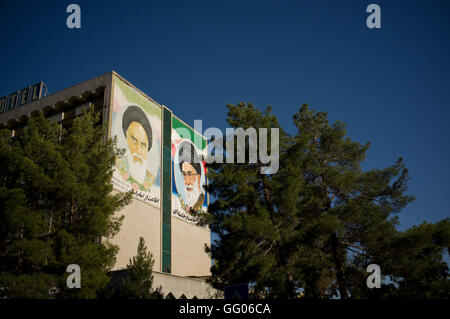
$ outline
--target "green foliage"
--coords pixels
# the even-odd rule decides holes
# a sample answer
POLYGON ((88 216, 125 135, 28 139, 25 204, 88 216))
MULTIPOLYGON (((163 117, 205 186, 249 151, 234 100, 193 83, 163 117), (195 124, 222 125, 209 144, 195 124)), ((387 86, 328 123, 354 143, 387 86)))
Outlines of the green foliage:
POLYGON ((397 230, 397 214, 414 198, 406 194, 408 172, 402 159, 384 169, 362 170, 361 165, 365 158, 370 143, 362 145, 346 137, 345 123, 339 122, 329 125, 326 113, 311 111, 306 104, 292 117, 298 133, 289 136, 280 126, 275 116, 270 113, 270 107, 264 112, 255 109, 252 104, 228 105, 228 122, 232 127, 280 128, 280 165, 277 174, 260 175, 262 163, 250 164, 210 164, 208 192, 216 199, 209 206, 209 216, 202 216, 203 222, 210 224, 212 230, 219 234, 219 238, 208 250, 216 261, 212 269, 212 284, 220 289, 227 285, 242 282, 252 282, 254 295, 278 298, 297 298, 300 291, 305 298, 327 298, 339 296, 343 298, 390 297, 440 297, 448 295, 448 268, 442 257, 443 248, 449 245, 449 220, 433 225, 424 225, 402 232, 397 230), (379 264, 383 275, 393 278, 391 282, 386 281, 382 289, 369 290, 366 285, 366 267, 371 263, 379 264))
POLYGON ((152 254, 147 250, 144 239, 141 236, 140 238, 137 250, 137 255, 131 258, 127 267, 127 275, 123 282, 123 285, 120 287, 119 292, 121 298, 138 299, 152 299, 156 298, 156 293, 152 292, 153 276, 152 267, 153 269, 154 260, 152 254))
POLYGON ((97 290, 105 285, 109 280, 107 273, 114 263, 117 247, 106 242, 119 230, 121 219, 114 217, 114 212, 120 209, 130 201, 130 194, 111 195, 112 166, 116 157, 122 152, 115 148, 115 141, 105 139, 106 131, 101 126, 98 115, 91 109, 81 117, 74 120, 71 128, 66 130, 44 118, 43 114, 30 118, 26 127, 21 130, 12 138, 9 130, 0 131, 0 160, 3 164, 0 168, 0 286, 5 297, 12 298, 95 298, 97 290), (67 274, 66 267, 70 264, 78 264, 81 269, 81 289, 67 289, 66 284, 67 274), (50 287, 53 293, 49 295, 50 287))

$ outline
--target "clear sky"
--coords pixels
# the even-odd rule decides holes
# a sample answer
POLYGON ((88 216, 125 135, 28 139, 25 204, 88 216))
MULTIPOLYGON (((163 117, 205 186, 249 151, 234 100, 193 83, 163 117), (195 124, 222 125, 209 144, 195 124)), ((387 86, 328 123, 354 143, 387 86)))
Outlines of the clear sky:
POLYGON ((306 102, 315 110, 328 112, 331 121, 340 120, 347 123, 348 136, 362 143, 372 142, 364 168, 383 168, 393 164, 398 157, 403 157, 410 172, 409 193, 416 196, 416 200, 400 213, 401 229, 426 221, 434 222, 450 216, 449 114, 450 110, 450 1, 317 0, 313 1, 231 1, 132 1, 38 1, 0 0, 0 96, 42 80, 46 81, 50 94, 113 69, 192 126, 194 119, 202 119, 204 127, 226 128, 226 104, 249 100, 263 110, 269 103, 287 131, 294 134, 292 115, 306 102), (75 2, 81 6, 81 29, 66 28, 66 6, 75 2), (381 8, 381 29, 367 29, 366 24, 366 6, 376 2, 381 8))

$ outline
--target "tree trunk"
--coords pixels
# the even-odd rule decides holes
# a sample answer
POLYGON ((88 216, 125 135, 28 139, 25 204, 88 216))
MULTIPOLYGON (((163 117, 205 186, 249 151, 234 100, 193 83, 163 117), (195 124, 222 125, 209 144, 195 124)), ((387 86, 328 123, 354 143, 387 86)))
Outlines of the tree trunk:
POLYGON ((339 292, 341 300, 342 299, 347 299, 348 297, 347 293, 347 289, 344 277, 343 262, 343 257, 345 257, 341 255, 341 251, 339 246, 339 242, 337 237, 335 233, 331 236, 332 254, 336 270, 336 278, 339 292))

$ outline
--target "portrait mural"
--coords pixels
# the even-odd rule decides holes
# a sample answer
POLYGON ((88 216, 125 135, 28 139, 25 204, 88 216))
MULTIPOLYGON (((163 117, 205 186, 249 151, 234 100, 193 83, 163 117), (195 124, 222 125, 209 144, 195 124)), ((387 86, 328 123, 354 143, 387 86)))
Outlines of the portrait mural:
POLYGON ((134 191, 133 197, 149 203, 159 208, 160 204, 161 147, 161 108, 154 103, 131 86, 126 83, 119 78, 115 77, 113 93, 111 137, 117 137, 117 147, 126 150, 122 156, 116 159, 112 181, 115 188, 120 191, 126 192, 130 190, 134 191))
POLYGON ((196 213, 202 212, 206 212, 208 203, 207 193, 204 188, 207 183, 207 172, 203 158, 206 153, 206 140, 193 130, 176 118, 172 116, 172 166, 173 170, 172 174, 173 178, 172 187, 172 214, 179 218, 195 223, 197 220, 196 213))

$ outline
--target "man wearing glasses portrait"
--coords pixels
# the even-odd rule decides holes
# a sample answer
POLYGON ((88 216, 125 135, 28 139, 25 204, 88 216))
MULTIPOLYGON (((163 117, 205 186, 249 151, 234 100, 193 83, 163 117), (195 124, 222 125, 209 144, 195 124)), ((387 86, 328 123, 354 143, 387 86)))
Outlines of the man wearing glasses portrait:
POLYGON ((179 145, 179 167, 183 178, 185 190, 186 208, 185 206, 187 212, 193 211, 197 212, 201 210, 205 197, 204 193, 201 186, 201 174, 202 164, 195 148, 190 142, 184 141, 179 145))

